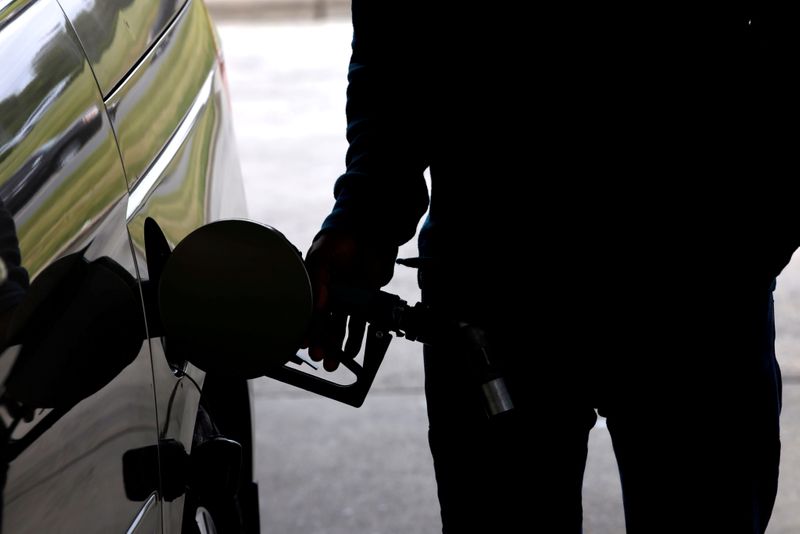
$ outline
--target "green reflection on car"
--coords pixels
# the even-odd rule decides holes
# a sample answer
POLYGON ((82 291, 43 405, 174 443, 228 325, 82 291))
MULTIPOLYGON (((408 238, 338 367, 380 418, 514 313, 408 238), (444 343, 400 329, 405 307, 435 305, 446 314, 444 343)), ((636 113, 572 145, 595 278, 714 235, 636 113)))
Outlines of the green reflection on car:
MULTIPOLYGON (((206 211, 208 178, 206 174, 211 165, 213 139, 218 127, 218 115, 217 100, 212 96, 208 105, 198 119, 191 138, 180 150, 165 172, 166 179, 164 185, 148 202, 147 216, 156 218, 170 243, 175 244, 192 231, 205 223, 209 219, 206 211), (169 176, 175 177, 175 187, 170 181, 169 176)), ((128 226, 134 246, 144 252, 144 215, 137 215, 128 226)))
POLYGON ((157 44, 137 70, 119 91, 110 97, 108 105, 112 111, 112 119, 122 154, 129 186, 133 187, 177 128, 212 68, 216 56, 213 41, 208 39, 209 29, 202 4, 191 1, 174 28, 164 36, 165 50, 160 50, 161 43, 157 44))

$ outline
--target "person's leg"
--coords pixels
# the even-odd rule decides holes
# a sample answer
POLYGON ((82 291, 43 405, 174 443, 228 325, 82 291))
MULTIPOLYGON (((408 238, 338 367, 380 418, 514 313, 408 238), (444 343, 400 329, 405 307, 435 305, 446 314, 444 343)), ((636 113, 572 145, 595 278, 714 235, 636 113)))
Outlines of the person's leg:
POLYGON ((429 262, 419 274, 424 302, 450 318, 472 321, 486 330, 492 359, 501 366, 515 407, 512 413, 491 422, 484 413, 481 386, 472 375, 464 353, 453 343, 425 348, 426 393, 429 419, 429 440, 434 463, 445 533, 580 533, 582 520, 581 490, 587 451, 588 434, 597 417, 585 391, 586 371, 571 351, 576 345, 566 341, 575 338, 559 310, 565 307, 558 287, 533 288, 509 282, 514 278, 507 272, 475 272, 454 268, 438 270, 429 262))
POLYGON ((683 532, 763 533, 770 517, 777 490, 779 455, 780 372, 774 355, 774 324, 771 294, 747 300, 741 310, 728 314, 719 311, 721 319, 708 326, 707 340, 697 342, 702 351, 687 349, 686 353, 700 361, 683 357, 686 367, 682 373, 672 372, 676 367, 667 364, 664 376, 653 375, 629 390, 627 398, 620 396, 606 414, 621 475, 628 533, 683 532))
POLYGON ((429 436, 445 533, 504 532, 580 533, 582 520, 581 489, 586 458, 588 433, 597 418, 593 409, 587 408, 571 410, 561 409, 554 398, 534 409, 511 390, 517 407, 512 417, 490 422, 484 413, 479 395, 480 391, 464 373, 456 352, 426 348, 426 390, 430 426, 429 436))

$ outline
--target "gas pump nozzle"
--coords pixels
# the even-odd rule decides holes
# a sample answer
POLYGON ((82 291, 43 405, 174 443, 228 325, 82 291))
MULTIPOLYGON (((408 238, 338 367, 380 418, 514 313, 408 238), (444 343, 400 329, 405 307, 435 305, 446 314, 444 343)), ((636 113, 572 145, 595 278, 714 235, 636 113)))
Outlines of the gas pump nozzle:
POLYGON ((476 325, 459 321, 421 303, 411 306, 399 296, 380 291, 343 287, 330 287, 331 308, 336 319, 350 317, 349 334, 340 358, 341 364, 356 377, 351 383, 336 382, 342 376, 320 370, 307 373, 303 364, 315 365, 297 351, 313 319, 313 290, 301 254, 280 232, 266 225, 242 220, 216 221, 200 227, 184 238, 172 249, 155 220, 145 223, 145 239, 149 280, 143 284, 148 331, 150 337, 161 337, 170 361, 180 364, 191 363, 204 371, 245 379, 265 376, 356 407, 363 404, 394 335, 434 346, 444 344, 461 348, 464 358, 456 365, 467 365, 483 394, 487 413, 490 417, 511 411, 513 406, 502 375, 483 330, 476 325), (356 361, 364 339, 363 357, 356 361))
POLYGON ((513 410, 514 406, 501 371, 494 360, 484 331, 476 325, 439 316, 434 310, 421 302, 412 306, 396 295, 381 291, 371 291, 357 288, 331 287, 331 301, 337 312, 368 322, 363 367, 351 359, 344 358, 341 363, 356 375, 356 382, 348 386, 342 386, 303 372, 285 367, 269 371, 267 375, 309 391, 355 406, 360 406, 366 397, 390 343, 393 334, 433 346, 442 343, 452 343, 464 348, 464 365, 469 365, 472 375, 481 388, 486 412, 490 418, 513 410))

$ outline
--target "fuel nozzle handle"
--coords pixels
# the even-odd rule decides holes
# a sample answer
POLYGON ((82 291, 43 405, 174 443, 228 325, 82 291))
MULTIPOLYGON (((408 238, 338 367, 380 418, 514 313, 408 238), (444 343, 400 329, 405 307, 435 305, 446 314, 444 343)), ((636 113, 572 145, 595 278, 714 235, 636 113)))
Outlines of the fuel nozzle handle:
POLYGON ((503 375, 492 355, 485 331, 475 325, 441 316, 428 306, 422 303, 418 303, 412 306, 398 296, 383 291, 379 291, 345 287, 331 287, 331 300, 334 307, 340 312, 366 320, 373 326, 413 341, 417 341, 433 346, 443 343, 454 344, 463 348, 465 352, 465 363, 470 366, 471 373, 480 384, 487 414, 490 418, 513 410, 514 406, 503 375))
POLYGON ((382 291, 342 286, 331 286, 330 295, 332 306, 337 312, 365 320, 374 326, 388 332, 392 332, 401 337, 405 337, 412 341, 418 341, 428 344, 432 344, 439 333, 443 330, 443 324, 434 314, 429 307, 421 303, 411 306, 407 302, 396 295, 382 291))

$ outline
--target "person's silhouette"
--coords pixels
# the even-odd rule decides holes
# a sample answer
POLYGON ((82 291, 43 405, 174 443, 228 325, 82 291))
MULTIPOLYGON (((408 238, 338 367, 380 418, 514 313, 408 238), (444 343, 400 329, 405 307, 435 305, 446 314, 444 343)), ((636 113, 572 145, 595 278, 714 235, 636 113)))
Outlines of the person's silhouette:
MULTIPOLYGON (((353 0, 354 40, 349 73, 347 170, 335 184, 336 202, 307 256, 320 318, 328 311, 328 284, 342 282, 378 287, 389 281, 398 246, 411 239, 429 201, 423 170, 431 169, 430 211, 420 234, 421 283, 425 302, 484 327, 502 360, 516 407, 513 424, 497 429, 485 419, 480 401, 455 348, 426 350, 426 386, 432 450, 445 532, 580 532, 582 519, 581 490, 589 434, 599 409, 606 417, 620 468, 628 532, 764 532, 775 499, 779 453, 780 374, 775 359, 771 292, 776 277, 800 241, 800 234, 763 187, 790 158, 786 135, 775 124, 796 116, 788 104, 796 84, 783 63, 796 48, 787 15, 775 6, 696 7, 535 5, 528 14, 513 7, 422 1, 395 3, 353 0)), ((342 335, 318 334, 311 341, 311 356, 321 360, 342 335)))

